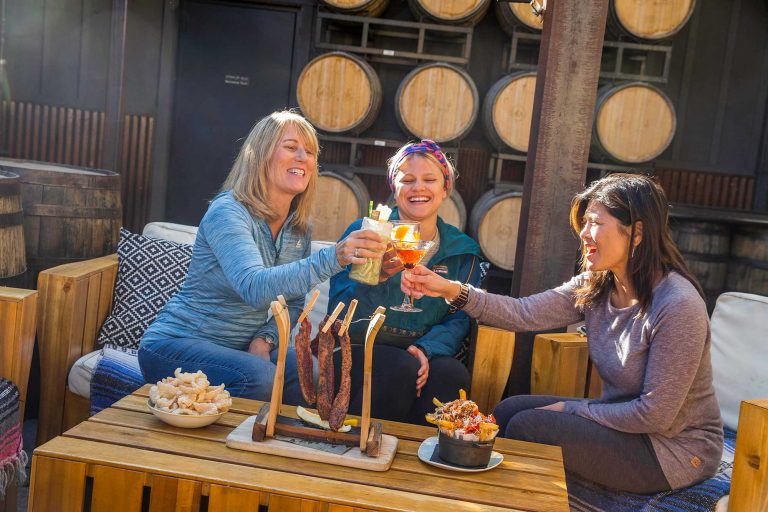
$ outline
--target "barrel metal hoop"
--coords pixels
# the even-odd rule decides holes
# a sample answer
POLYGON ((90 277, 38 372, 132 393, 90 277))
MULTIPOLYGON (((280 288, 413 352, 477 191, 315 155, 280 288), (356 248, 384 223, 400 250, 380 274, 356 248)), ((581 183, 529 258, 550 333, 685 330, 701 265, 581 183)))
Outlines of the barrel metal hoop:
POLYGON ((87 207, 60 205, 55 205, 34 204, 25 207, 27 216, 52 217, 77 218, 100 219, 121 219, 121 208, 109 208, 87 207))
POLYGON ((732 257, 730 260, 731 263, 735 263, 747 266, 748 267, 756 268, 764 270, 768 270, 768 261, 763 261, 755 259, 739 257, 732 257))
POLYGON ((16 212, 6 213, 0 214, 0 229, 4 228, 17 226, 21 226, 23 221, 23 211, 18 211, 16 212))
POLYGON ((19 181, 13 181, 6 183, 5 180, 0 180, 0 197, 4 197, 19 196, 21 190, 19 181))

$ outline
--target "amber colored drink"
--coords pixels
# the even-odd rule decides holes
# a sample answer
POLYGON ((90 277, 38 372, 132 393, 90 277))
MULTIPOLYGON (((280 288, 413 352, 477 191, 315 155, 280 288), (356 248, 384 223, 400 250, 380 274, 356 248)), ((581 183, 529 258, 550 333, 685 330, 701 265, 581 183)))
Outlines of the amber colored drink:
POLYGON ((406 249, 397 249, 397 255, 403 264, 404 267, 408 269, 412 269, 419 263, 426 253, 426 249, 414 249, 408 248, 406 249))

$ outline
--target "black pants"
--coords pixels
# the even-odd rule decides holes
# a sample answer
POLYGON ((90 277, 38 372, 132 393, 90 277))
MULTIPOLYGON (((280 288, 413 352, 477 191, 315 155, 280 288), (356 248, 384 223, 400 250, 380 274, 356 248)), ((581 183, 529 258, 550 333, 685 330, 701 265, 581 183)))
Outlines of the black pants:
MULTIPOLYGON (((468 371, 462 363, 451 357, 435 357, 430 362, 428 380, 422 389, 420 397, 416 397, 416 383, 419 361, 402 348, 385 345, 374 345, 372 366, 371 415, 375 418, 418 424, 427 424, 424 418, 425 414, 434 411, 435 407, 432 403, 433 396, 444 402, 457 399, 460 389, 468 390, 470 379, 468 371)), ((353 362, 351 376, 352 381, 349 413, 359 415, 362 405, 364 349, 359 345, 353 345, 352 350, 353 362)), ((341 356, 338 350, 334 355, 335 381, 337 388, 340 377, 341 356)))
POLYGON ((562 447, 565 469, 584 479, 615 489, 644 494, 670 490, 667 480, 662 471, 648 435, 625 433, 601 425, 589 419, 566 413, 535 409, 561 401, 574 400, 566 397, 521 395, 507 398, 496 407, 493 413, 504 437, 562 447))

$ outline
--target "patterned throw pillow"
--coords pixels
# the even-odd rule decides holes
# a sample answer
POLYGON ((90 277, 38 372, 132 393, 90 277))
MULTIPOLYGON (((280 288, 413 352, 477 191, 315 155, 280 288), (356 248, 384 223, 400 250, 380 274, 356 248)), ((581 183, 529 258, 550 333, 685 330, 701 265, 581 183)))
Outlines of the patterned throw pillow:
POLYGON ((118 250, 118 273, 115 286, 112 310, 103 325, 96 343, 100 347, 105 346, 122 349, 137 349, 144 332, 167 302, 181 287, 187 274, 192 252, 192 246, 138 235, 121 228, 118 250))

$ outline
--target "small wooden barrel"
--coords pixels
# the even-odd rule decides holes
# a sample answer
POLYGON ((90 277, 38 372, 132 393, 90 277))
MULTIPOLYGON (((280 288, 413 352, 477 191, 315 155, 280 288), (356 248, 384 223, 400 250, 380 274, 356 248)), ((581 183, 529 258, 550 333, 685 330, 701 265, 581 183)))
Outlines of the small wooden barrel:
POLYGON ((674 106, 668 97, 658 88, 642 82, 629 82, 618 85, 602 87, 598 93, 593 128, 592 149, 595 156, 609 159, 623 163, 644 163, 656 158, 667 149, 673 139, 676 128, 676 116, 674 106))
POLYGON ((671 222, 672 235, 689 268, 704 289, 709 305, 713 306, 716 299, 724 290, 726 280, 730 242, 730 229, 728 225, 706 222, 675 219, 671 222))
POLYGON ((519 72, 505 76, 490 88, 483 103, 483 120, 487 136, 497 148, 508 147, 518 152, 527 153, 533 112, 533 106, 536 83, 536 72, 519 72))
POLYGON ((515 256, 522 202, 522 192, 518 190, 511 190, 501 191, 491 190, 479 198, 472 211, 470 218, 470 235, 477 240, 486 258, 496 266, 506 270, 514 270, 515 256))
POLYGON ((120 175, 112 171, 38 162, 0 158, 0 169, 18 174, 20 178, 27 260, 30 270, 38 271, 66 263, 107 255, 116 252, 122 220, 120 175))
POLYGON ((26 271, 26 262, 23 225, 23 216, 19 175, 0 169, 0 278, 6 278, 16 276, 26 271))
POLYGON ((386 9, 390 0, 318 0, 324 5, 334 11, 342 14, 375 17, 380 16, 386 9))
POLYGON ((331 133, 350 132, 361 133, 372 124, 378 115, 382 100, 382 90, 381 83, 376 73, 370 65, 358 57, 342 52, 331 52, 317 57, 307 64, 298 79, 297 98, 303 114, 318 129, 331 133))
POLYGON ((492 0, 408 0, 409 5, 415 18, 419 19, 424 17, 436 22, 454 25, 470 26, 474 26, 484 17, 490 6, 492 0))
POLYGON ((731 246, 731 256, 727 281, 727 291, 739 291, 763 295, 768 295, 768 226, 741 226, 734 230, 731 246))
POLYGON ((501 27, 508 36, 512 37, 516 27, 521 27, 534 32, 541 32, 543 29, 543 18, 535 15, 530 5, 526 3, 496 2, 496 6, 495 10, 497 19, 501 27))
POLYGON ((479 108, 478 92, 473 80, 466 71, 446 63, 432 63, 420 66, 411 71, 400 84, 396 94, 395 107, 397 119, 403 130, 421 139, 427 138, 440 142, 459 140, 470 131, 475 122, 479 108))
POLYGON ((696 0, 611 0, 608 21, 608 27, 610 32, 617 36, 627 36, 635 40, 643 42, 658 42, 670 38, 680 31, 692 16, 695 6, 696 0))
POLYGON ((312 212, 313 233, 312 238, 319 241, 335 241, 339 239, 346 229, 353 221, 366 215, 370 198, 368 191, 363 183, 357 176, 331 172, 322 172, 319 176, 316 199, 312 212))

